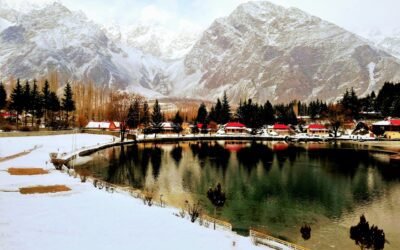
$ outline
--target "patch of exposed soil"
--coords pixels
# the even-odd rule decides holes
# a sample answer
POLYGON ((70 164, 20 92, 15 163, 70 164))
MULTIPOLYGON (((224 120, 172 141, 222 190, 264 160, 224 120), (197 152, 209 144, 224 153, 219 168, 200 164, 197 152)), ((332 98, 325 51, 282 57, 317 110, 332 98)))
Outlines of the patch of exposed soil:
POLYGON ((53 185, 51 186, 42 186, 24 187, 19 189, 19 192, 22 194, 26 194, 45 193, 52 193, 69 191, 71 190, 70 188, 64 185, 53 185))
POLYGON ((12 175, 40 175, 47 174, 50 172, 41 168, 9 168, 8 171, 9 174, 12 175))

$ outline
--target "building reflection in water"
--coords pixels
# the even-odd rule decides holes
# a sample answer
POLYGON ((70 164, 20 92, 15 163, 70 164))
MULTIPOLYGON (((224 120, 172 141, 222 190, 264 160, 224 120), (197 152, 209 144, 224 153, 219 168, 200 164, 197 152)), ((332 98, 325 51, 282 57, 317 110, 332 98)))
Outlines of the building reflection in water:
POLYGON ((220 183, 227 194, 227 205, 219 212, 219 216, 232 222, 235 229, 241 232, 252 226, 261 227, 289 239, 297 239, 291 229, 306 222, 314 225, 338 220, 344 215, 352 214, 357 207, 382 199, 392 185, 399 185, 400 169, 394 170, 389 162, 379 160, 368 151, 321 143, 295 144, 264 142, 239 142, 210 141, 208 142, 184 142, 169 144, 144 144, 110 148, 92 155, 94 160, 80 167, 90 169, 95 175, 115 184, 126 185, 145 190, 152 190, 156 196, 163 193, 165 201, 176 206, 182 206, 185 200, 200 200, 204 208, 211 212, 213 211, 205 195, 210 186, 220 183))

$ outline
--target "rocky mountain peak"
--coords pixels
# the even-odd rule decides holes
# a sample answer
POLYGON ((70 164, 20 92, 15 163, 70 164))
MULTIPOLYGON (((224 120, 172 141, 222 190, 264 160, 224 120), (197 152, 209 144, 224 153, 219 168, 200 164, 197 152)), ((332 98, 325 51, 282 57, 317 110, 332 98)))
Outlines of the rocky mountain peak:
POLYGON ((242 99, 252 98, 258 101, 286 102, 294 99, 303 100, 311 100, 317 98, 333 100, 340 96, 346 88, 354 87, 359 95, 378 88, 386 81, 400 78, 399 73, 393 69, 399 65, 398 60, 355 35, 333 24, 320 19, 295 8, 285 8, 266 2, 250 2, 241 5, 227 17, 216 20, 205 32, 185 58, 184 63, 184 71, 191 83, 196 79, 198 85, 192 84, 187 89, 176 94, 184 96, 197 95, 209 96, 209 99, 215 99, 225 90, 237 104, 242 99))

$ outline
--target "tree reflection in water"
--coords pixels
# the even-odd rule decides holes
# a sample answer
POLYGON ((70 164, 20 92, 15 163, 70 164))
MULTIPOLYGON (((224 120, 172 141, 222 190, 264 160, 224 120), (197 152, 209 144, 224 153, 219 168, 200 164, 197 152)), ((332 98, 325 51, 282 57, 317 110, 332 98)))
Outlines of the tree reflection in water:
POLYGON ((182 158, 182 148, 178 143, 171 151, 171 156, 175 161, 177 167, 178 167, 180 162, 182 158))
MULTIPOLYGON (((164 197, 168 200, 168 196, 181 197, 180 204, 190 196, 193 200, 206 200, 205 194, 210 186, 220 182, 228 196, 226 206, 219 216, 231 221, 237 231, 247 230, 250 226, 261 227, 289 238, 298 236, 298 229, 304 222, 316 223, 323 217, 333 221, 345 214, 351 214, 358 207, 384 198, 390 185, 399 185, 400 170, 394 170, 390 163, 376 160, 369 152, 362 150, 342 149, 339 145, 321 144, 311 144, 296 145, 281 143, 244 142, 235 144, 212 142, 183 142, 179 144, 155 145, 151 144, 112 148, 104 150, 102 154, 94 155, 93 163, 87 163, 97 176, 105 176, 106 180, 116 183, 133 186, 137 188, 144 188, 150 177, 155 186, 164 187, 164 197), (288 228, 297 228, 292 236, 288 232, 288 228)), ((207 211, 212 213, 213 208, 205 201, 207 211)))

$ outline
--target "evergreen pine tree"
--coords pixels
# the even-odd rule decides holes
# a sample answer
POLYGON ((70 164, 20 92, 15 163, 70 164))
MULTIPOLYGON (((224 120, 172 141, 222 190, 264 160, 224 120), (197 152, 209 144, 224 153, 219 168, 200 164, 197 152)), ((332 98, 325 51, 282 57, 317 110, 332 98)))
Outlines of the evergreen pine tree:
POLYGON ((50 95, 50 88, 48 80, 46 78, 44 85, 42 89, 41 100, 41 104, 43 109, 44 117, 44 121, 46 126, 47 126, 47 122, 48 110, 50 110, 50 101, 49 103, 50 95))
POLYGON ((157 99, 156 100, 153 107, 152 120, 153 126, 156 127, 160 126, 163 120, 163 115, 161 111, 161 108, 157 99))
POLYGON ((23 91, 23 108, 25 112, 25 116, 24 121, 26 127, 27 125, 27 121, 28 113, 30 113, 32 108, 31 90, 30 85, 28 80, 26 80, 23 91))
POLYGON ((142 123, 147 127, 150 121, 150 115, 149 106, 146 100, 143 105, 143 111, 142 109, 143 114, 141 120, 142 123))
POLYGON ((221 123, 224 124, 230 121, 231 117, 231 112, 230 107, 226 93, 225 91, 222 102, 221 117, 221 123))
POLYGON ((206 107, 204 103, 201 103, 200 107, 199 107, 196 120, 198 123, 202 123, 202 124, 206 123, 207 115, 208 114, 207 111, 206 107))
POLYGON ((49 94, 48 101, 48 106, 47 108, 49 112, 50 110, 50 125, 53 127, 55 127, 56 123, 55 125, 54 115, 60 111, 61 106, 60 101, 58 97, 55 92, 51 91, 49 94))
POLYGON ((217 121, 217 117, 216 119, 217 116, 216 113, 215 108, 216 107, 212 106, 208 115, 207 120, 211 122, 215 122, 217 121))
POLYGON ((17 79, 17 81, 16 85, 11 94, 11 98, 10 109, 16 112, 16 120, 17 130, 18 128, 18 124, 19 116, 22 112, 24 108, 23 90, 19 79, 17 79))
POLYGON ((173 119, 174 125, 175 123, 174 131, 179 134, 182 130, 182 126, 183 120, 182 116, 181 116, 179 111, 178 110, 173 119))
POLYGON ((221 118, 222 108, 222 104, 219 98, 218 97, 217 102, 215 108, 215 122, 219 123, 217 124, 222 124, 221 118))
POLYGON ((132 128, 136 127, 136 122, 134 117, 134 113, 133 104, 132 104, 129 106, 127 118, 127 123, 128 127, 132 128))
POLYGON ((75 103, 73 99, 73 96, 72 89, 69 83, 67 83, 64 89, 64 96, 62 100, 62 108, 66 113, 66 125, 69 126, 69 112, 71 112, 75 110, 75 103))
POLYGON ((34 126, 34 119, 35 117, 40 118, 42 115, 42 103, 41 96, 39 92, 36 79, 34 79, 31 93, 31 102, 32 108, 31 106, 32 114, 32 126, 34 126))
POLYGON ((341 101, 341 104, 343 108, 347 119, 354 119, 352 118, 358 119, 359 116, 360 106, 358 98, 353 88, 351 88, 351 91, 346 90, 341 101))
POLYGON ((182 125, 183 121, 183 120, 182 116, 181 116, 179 111, 178 110, 173 119, 173 121, 176 125, 177 124, 182 125))
POLYGON ((131 128, 135 128, 139 126, 140 120, 140 104, 138 99, 136 98, 133 103, 129 108, 128 112, 127 125, 131 128))
POLYGON ((264 125, 265 124, 272 125, 275 121, 274 112, 272 104, 268 101, 264 104, 262 116, 264 125))
POLYGON ((4 86, 2 82, 0 82, 0 110, 5 108, 7 103, 7 94, 4 86))

